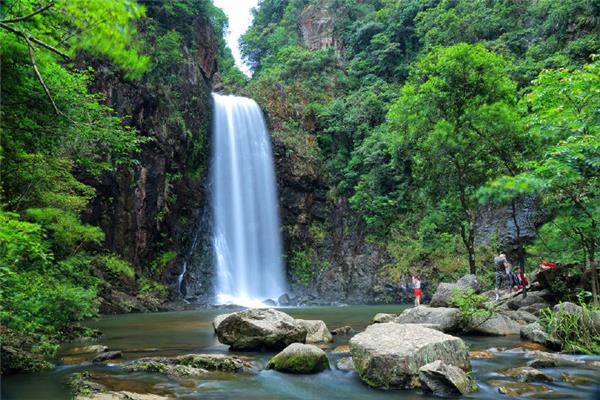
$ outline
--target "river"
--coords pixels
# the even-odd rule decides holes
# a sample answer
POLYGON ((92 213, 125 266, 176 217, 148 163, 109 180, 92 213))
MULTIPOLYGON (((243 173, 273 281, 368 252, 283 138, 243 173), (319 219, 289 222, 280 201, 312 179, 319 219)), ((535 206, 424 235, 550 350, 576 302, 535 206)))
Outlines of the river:
MULTIPOLYGON (((171 356, 194 352, 215 353, 228 352, 227 347, 217 341, 211 324, 213 317, 231 310, 198 310, 190 311, 106 316, 87 325, 100 329, 105 335, 97 342, 123 352, 123 358, 105 365, 94 365, 89 362, 90 356, 73 354, 73 348, 82 344, 66 344, 60 351, 66 362, 51 372, 11 375, 2 377, 2 400, 71 399, 65 380, 73 372, 90 371, 95 378, 113 390, 127 390, 140 393, 156 393, 184 399, 398 399, 423 399, 428 397, 416 391, 385 391, 372 389, 361 383, 356 373, 337 370, 335 366, 340 354, 328 352, 332 369, 315 375, 291 375, 268 370, 249 375, 239 374, 213 373, 206 379, 175 379, 157 374, 125 372, 119 365, 134 359, 147 356, 171 356)), ((526 365, 526 353, 518 349, 523 344, 519 337, 476 337, 466 336, 465 340, 472 351, 498 349, 494 358, 472 358, 473 375, 479 386, 479 392, 467 397, 476 399, 509 398, 498 394, 497 386, 488 381, 509 380, 498 372, 503 369, 526 365)), ((594 395, 594 381, 598 382, 600 369, 583 364, 587 360, 600 360, 600 357, 577 356, 577 361, 582 363, 543 370, 556 381, 543 384, 551 390, 527 398, 578 399, 591 399, 594 395), (567 374, 577 383, 565 383, 562 374, 567 374)), ((296 318, 324 320, 330 329, 348 324, 357 330, 364 330, 377 312, 398 313, 407 306, 349 306, 339 307, 288 308, 283 310, 296 318)), ((253 358, 263 367, 274 353, 242 353, 253 358)), ((334 337, 335 341, 329 347, 329 351, 342 344, 347 344, 349 337, 334 337)))

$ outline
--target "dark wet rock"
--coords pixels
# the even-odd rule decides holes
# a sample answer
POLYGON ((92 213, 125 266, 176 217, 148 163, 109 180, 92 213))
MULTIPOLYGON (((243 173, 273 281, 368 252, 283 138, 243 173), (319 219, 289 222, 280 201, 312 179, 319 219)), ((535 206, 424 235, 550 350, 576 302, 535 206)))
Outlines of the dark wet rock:
POLYGON ((323 321, 319 320, 311 320, 295 319, 305 328, 307 332, 305 343, 328 343, 333 341, 332 335, 329 331, 326 325, 323 321))
POLYGON ((568 383, 575 386, 578 385, 591 385, 595 383, 599 383, 595 380, 585 376, 575 376, 564 372, 560 374, 560 380, 566 383, 568 383))
POLYGON ((306 374, 317 373, 329 368, 329 362, 326 353, 314 345, 299 343, 292 343, 279 353, 272 358, 267 365, 267 369, 274 369, 278 371, 299 374, 306 374))
POLYGON ((460 329, 460 312, 457 308, 437 307, 431 307, 423 305, 407 309, 401 314, 401 315, 394 319, 394 322, 402 324, 408 323, 415 324, 435 324, 439 325, 441 330, 445 332, 452 332, 460 329))
POLYGON ((473 321, 469 330, 472 332, 484 335, 496 336, 519 335, 522 325, 512 319, 508 316, 502 313, 495 313, 489 317, 477 316, 473 318, 473 321))
POLYGON ((348 335, 352 334, 356 332, 352 327, 348 326, 341 326, 343 327, 336 328, 330 331, 332 335, 348 335))
POLYGON ((530 360, 527 364, 530 368, 538 369, 553 368, 558 366, 558 363, 553 359, 545 358, 547 359, 538 359, 530 360))
POLYGON ((422 389, 427 392, 432 392, 435 396, 446 397, 468 394, 477 390, 477 386, 462 369, 451 365, 448 365, 439 360, 422 366, 419 370, 419 378, 422 389))
POLYGON ((93 360, 94 363, 98 363, 110 360, 122 358, 122 352, 120 351, 106 351, 108 352, 103 352, 98 354, 93 360))
POLYGON ((468 349, 462 339, 431 329, 414 324, 382 323, 368 326, 366 330, 354 336, 350 341, 351 352, 355 367, 362 381, 372 387, 388 389, 397 388, 410 388, 419 387, 419 368, 427 364, 432 360, 440 360, 449 365, 453 365, 465 370, 470 370, 468 349))
POLYGON ((272 309, 250 309, 230 314, 218 324, 217 331, 218 340, 222 343, 229 345, 232 350, 277 350, 282 349, 292 343, 304 343, 307 335, 307 330, 301 323, 283 312, 272 309))
POLYGON ((291 305, 291 300, 290 296, 286 293, 285 293, 280 296, 279 297, 277 301, 280 306, 287 306, 291 305))
POLYGON ((436 291, 431 300, 430 305, 432 307, 449 307, 451 299, 455 292, 456 291, 463 291, 469 288, 473 289, 476 294, 480 291, 480 283, 475 275, 465 275, 455 283, 440 283, 436 291))
POLYGON ((521 327, 520 336, 525 339, 529 340, 535 343, 538 343, 551 348, 560 348, 560 341, 552 337, 547 333, 539 322, 535 322, 521 327))
POLYGON ((373 323, 380 323, 391 322, 399 315, 395 314, 377 313, 373 318, 373 323))
POLYGON ((539 370, 531 367, 518 367, 501 371, 501 373, 505 375, 516 379, 521 382, 538 382, 542 381, 549 382, 553 381, 553 379, 539 370))
POLYGON ((337 361, 336 366, 338 370, 347 371, 355 371, 355 367, 353 361, 351 357, 342 357, 337 361))

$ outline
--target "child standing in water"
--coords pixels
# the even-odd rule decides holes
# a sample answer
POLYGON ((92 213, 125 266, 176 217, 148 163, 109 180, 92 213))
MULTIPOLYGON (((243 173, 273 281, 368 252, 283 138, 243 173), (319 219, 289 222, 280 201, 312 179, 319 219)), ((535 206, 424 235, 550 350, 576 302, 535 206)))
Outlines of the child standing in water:
POLYGON ((413 288, 414 286, 415 302, 415 306, 419 306, 420 304, 421 290, 421 277, 420 273, 415 273, 412 278, 413 288))

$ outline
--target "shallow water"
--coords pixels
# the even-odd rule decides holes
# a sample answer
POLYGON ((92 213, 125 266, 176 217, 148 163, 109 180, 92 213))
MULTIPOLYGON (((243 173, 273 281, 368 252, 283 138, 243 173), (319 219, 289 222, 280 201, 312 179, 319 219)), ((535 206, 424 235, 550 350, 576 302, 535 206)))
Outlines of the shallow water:
MULTIPOLYGON (((233 374, 211 374, 208 379, 175 379, 156 374, 125 372, 119 365, 130 360, 146 356, 169 356, 194 352, 227 352, 227 347, 219 343, 214 335, 211 323, 214 316, 232 311, 226 310, 200 310, 194 311, 108 316, 88 324, 106 334, 97 342, 116 350, 122 350, 124 358, 103 366, 89 364, 90 355, 83 356, 73 355, 72 349, 79 344, 65 345, 61 351, 66 361, 77 365, 64 365, 51 372, 3 376, 1 392, 3 400, 40 399, 70 399, 69 391, 64 382, 67 376, 73 372, 90 371, 97 380, 114 390, 129 390, 134 392, 163 394, 185 399, 417 399, 430 398, 416 391, 387 391, 375 390, 363 385, 355 373, 336 370, 335 365, 340 354, 328 353, 333 369, 316 375, 293 375, 265 370, 253 375, 233 374)), ((498 372, 506 368, 523 366, 529 358, 523 350, 511 350, 523 345, 519 337, 465 337, 470 350, 499 349, 494 358, 472 359, 473 374, 480 388, 479 392, 467 397, 477 399, 509 398, 498 394, 496 385, 487 384, 489 380, 510 381, 498 372)), ((587 359, 600 360, 600 357, 577 356, 576 360, 580 363, 543 370, 556 381, 544 384, 550 391, 527 398, 560 399, 594 399, 594 383, 599 381, 600 371, 584 364, 587 359), (581 381, 576 384, 565 383, 562 372, 581 381)), ((348 324, 357 330, 363 330, 377 312, 398 313, 406 306, 353 306, 343 307, 290 308, 283 310, 297 318, 324 320, 330 329, 348 324)), ((274 353, 239 353, 254 358, 262 368, 274 353)), ((329 346, 329 351, 341 344, 346 344, 350 337, 335 337, 335 342, 329 346)))

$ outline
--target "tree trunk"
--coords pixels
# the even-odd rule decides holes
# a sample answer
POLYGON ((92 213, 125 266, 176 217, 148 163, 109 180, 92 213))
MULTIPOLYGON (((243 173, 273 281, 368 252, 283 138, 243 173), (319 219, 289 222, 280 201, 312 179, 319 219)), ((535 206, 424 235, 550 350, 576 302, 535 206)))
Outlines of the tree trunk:
POLYGON ((523 298, 527 298, 527 289, 526 285, 524 281, 525 273, 525 250, 523 245, 521 236, 520 231, 520 227, 517 219, 516 210, 516 204, 514 198, 511 202, 512 212, 512 217, 515 228, 516 235, 517 251, 517 262, 521 276, 523 279, 523 291, 522 289, 523 298))
POLYGON ((595 250, 596 244, 594 239, 592 239, 591 242, 588 257, 588 267, 591 271, 592 285, 592 299, 594 304, 598 305, 598 277, 596 264, 595 259, 595 250))

